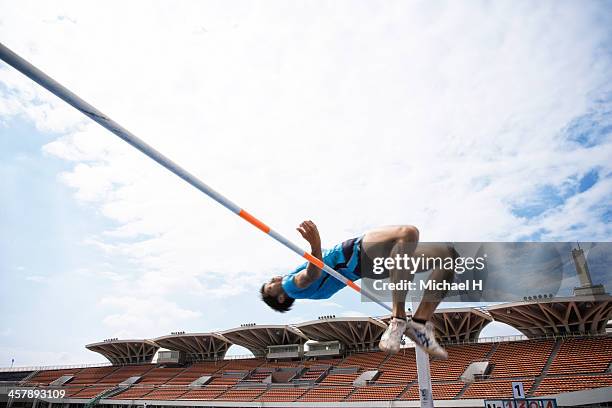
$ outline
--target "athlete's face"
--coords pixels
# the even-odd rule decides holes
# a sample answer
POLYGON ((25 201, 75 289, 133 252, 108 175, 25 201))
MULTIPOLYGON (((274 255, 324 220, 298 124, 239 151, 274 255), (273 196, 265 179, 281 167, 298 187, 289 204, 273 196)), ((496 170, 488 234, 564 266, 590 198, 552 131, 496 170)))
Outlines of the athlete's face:
POLYGON ((264 285, 264 294, 269 296, 276 297, 282 293, 282 276, 276 276, 272 278, 264 285))

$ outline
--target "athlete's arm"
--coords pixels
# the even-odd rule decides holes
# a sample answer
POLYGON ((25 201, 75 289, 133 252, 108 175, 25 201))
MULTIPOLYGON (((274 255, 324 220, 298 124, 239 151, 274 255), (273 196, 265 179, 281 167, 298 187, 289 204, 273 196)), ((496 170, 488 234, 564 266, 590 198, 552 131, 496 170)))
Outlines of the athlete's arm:
MULTIPOLYGON (((297 230, 302 236, 311 246, 311 254, 315 257, 322 260, 322 253, 320 236, 317 227, 312 221, 308 220, 301 223, 297 230)), ((317 279, 318 279, 322 271, 312 263, 309 263, 307 268, 295 276, 295 285, 301 288, 305 288, 317 279)))

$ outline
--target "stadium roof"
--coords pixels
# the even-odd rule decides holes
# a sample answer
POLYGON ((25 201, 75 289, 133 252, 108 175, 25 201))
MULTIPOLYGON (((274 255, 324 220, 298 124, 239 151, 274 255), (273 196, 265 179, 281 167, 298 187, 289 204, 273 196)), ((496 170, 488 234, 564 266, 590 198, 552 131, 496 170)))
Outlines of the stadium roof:
POLYGON ((160 337, 152 340, 159 346, 169 350, 184 352, 187 360, 191 361, 206 360, 223 359, 227 351, 232 344, 227 338, 215 333, 176 333, 169 335, 160 337))
MULTIPOLYGON (((294 325, 262 325, 248 324, 219 333, 177 333, 152 340, 121 340, 113 339, 85 346, 103 355, 114 364, 150 362, 159 347, 185 352, 187 360, 207 360, 222 359, 231 345, 235 344, 248 348, 255 356, 263 356, 270 345, 303 344, 308 340, 323 341, 339 341, 349 350, 359 350, 376 348, 391 316, 377 318, 369 317, 345 317, 325 316, 318 319, 294 325)), ((436 310, 432 320, 436 328, 437 337, 446 343, 473 341, 477 340, 482 329, 493 320, 505 323, 517 329, 530 338, 559 335, 587 333, 596 334, 605 332, 607 323, 612 317, 612 296, 605 294, 534 300, 490 306, 483 308, 449 308, 436 310)))
POLYGON ((472 308, 458 308, 454 309, 441 309, 437 310, 432 319, 436 329, 436 333, 441 341, 449 343, 455 342, 472 341, 477 340, 482 329, 494 319, 486 312, 480 309, 472 308))
POLYGON ((127 340, 109 339, 102 342, 94 343, 85 346, 87 349, 101 354, 108 359, 111 363, 116 365, 121 364, 148 363, 152 362, 154 356, 160 347, 151 340, 127 340))
MULTIPOLYGON (((494 319, 483 309, 465 307, 467 308, 454 308, 438 309, 434 314, 432 321, 436 330, 436 337, 445 343, 453 343, 477 340, 482 329, 494 319)), ((391 316, 389 315, 380 318, 386 323, 390 320, 391 316)))
POLYGON ((612 296, 607 295, 593 295, 573 297, 545 299, 534 301, 518 302, 487 307, 487 309, 494 319, 514 327, 530 338, 554 335, 588 333, 593 334, 604 333, 608 322, 612 317, 612 296))
POLYGON ((224 331, 219 334, 233 343, 244 347, 248 349, 256 356, 265 355, 268 346, 275 345, 298 344, 304 344, 308 339, 305 335, 294 327, 286 325, 265 325, 245 324, 240 327, 224 331))
POLYGON ((304 322, 295 326, 312 340, 321 341, 338 341, 345 345, 348 349, 370 349, 376 347, 382 335, 388 326, 378 319, 370 317, 344 317, 340 318, 330 317, 324 317, 314 321, 304 322))

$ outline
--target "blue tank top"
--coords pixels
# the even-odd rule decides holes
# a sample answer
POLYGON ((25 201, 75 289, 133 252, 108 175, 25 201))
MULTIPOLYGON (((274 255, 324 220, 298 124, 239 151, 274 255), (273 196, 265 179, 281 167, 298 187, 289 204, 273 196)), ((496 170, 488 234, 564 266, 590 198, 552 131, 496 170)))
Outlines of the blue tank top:
MULTIPOLYGON (((293 271, 283 277, 282 282, 282 286, 287 295, 296 299, 325 299, 329 298, 344 287, 344 284, 323 271, 317 280, 313 281, 310 285, 304 288, 297 287, 294 278, 298 273, 307 268, 309 262, 306 262, 293 271)), ((361 279, 359 267, 360 245, 362 237, 358 237, 344 242, 333 247, 334 248, 323 250, 323 262, 328 265, 350 280, 355 281, 361 279)))

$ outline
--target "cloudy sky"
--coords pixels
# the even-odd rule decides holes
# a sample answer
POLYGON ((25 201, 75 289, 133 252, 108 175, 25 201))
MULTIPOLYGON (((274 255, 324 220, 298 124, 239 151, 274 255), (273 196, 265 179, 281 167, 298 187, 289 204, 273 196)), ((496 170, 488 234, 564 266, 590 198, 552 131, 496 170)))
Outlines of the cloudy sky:
MULTIPOLYGON (((325 247, 382 224, 414 224, 420 228, 423 241, 606 240, 612 239, 612 55, 612 20, 607 2, 354 2, 195 2, 107 1, 103 3, 0 1, 0 41, 214 187, 302 245, 294 228, 304 218, 318 223, 325 247)), ((266 308, 256 297, 261 280, 294 267, 300 259, 5 65, 0 63, 0 306, 0 365, 61 364, 102 361, 82 346, 109 337, 132 338, 156 337, 177 330, 204 332, 234 327, 242 323, 291 323, 323 315, 381 315, 384 311, 345 290, 327 302, 299 302, 291 313, 279 316, 266 308)), ((484 335, 508 333, 507 329, 492 326, 484 335)))

